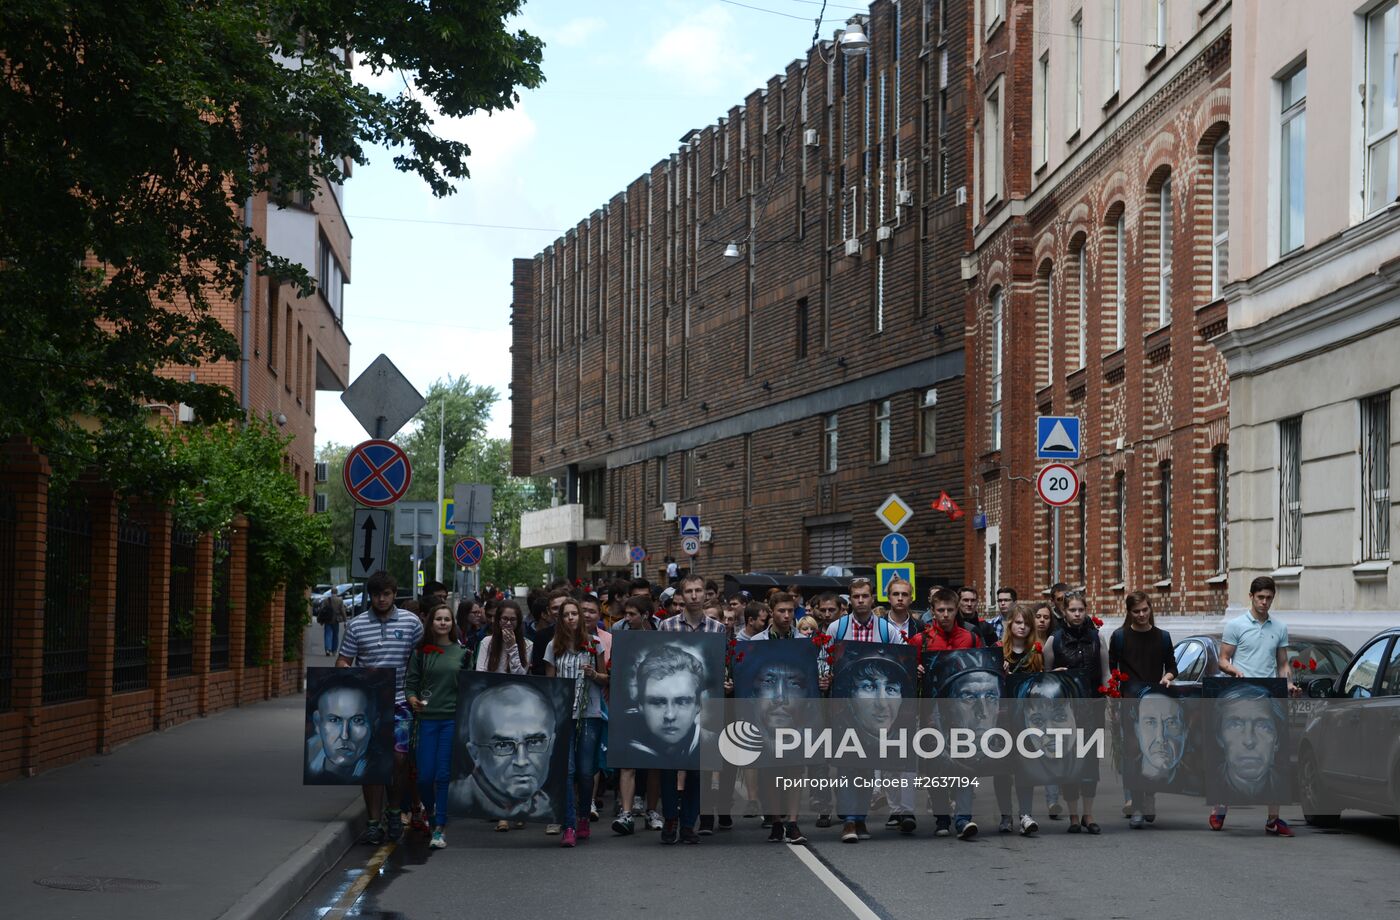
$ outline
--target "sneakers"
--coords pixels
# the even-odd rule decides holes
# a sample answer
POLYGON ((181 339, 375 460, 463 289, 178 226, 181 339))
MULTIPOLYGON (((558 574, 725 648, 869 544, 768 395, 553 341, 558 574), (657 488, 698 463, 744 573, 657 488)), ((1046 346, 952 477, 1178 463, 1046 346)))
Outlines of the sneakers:
POLYGON ((776 821, 772 823, 770 833, 767 839, 768 842, 773 843, 783 842, 784 836, 784 826, 782 822, 776 821))
POLYGON ((1156 814, 1147 814, 1143 816, 1145 821, 1149 825, 1154 823, 1156 819, 1156 814))
POLYGON ((1283 837, 1295 837, 1294 833, 1285 820, 1281 818, 1274 818, 1266 822, 1265 828, 1266 834, 1283 837))
POLYGON ((576 846, 577 842, 576 831, 572 828, 568 828, 563 830, 560 847, 571 848, 576 846))
POLYGON ((1226 813, 1218 811, 1213 811, 1210 815, 1208 820, 1211 830, 1216 831, 1222 830, 1225 822, 1226 813))
POLYGON ((831 816, 828 814, 820 814, 815 823, 817 828, 828 828, 832 826, 831 816))
POLYGON ((807 843, 807 838, 801 831, 796 822, 786 822, 784 841, 790 845, 803 845, 807 843))
POLYGON ((855 830, 860 840, 869 840, 872 836, 868 829, 866 822, 862 821, 855 821, 855 830))
POLYGON ((621 836, 633 835, 635 829, 634 826, 633 817, 630 812, 619 815, 612 823, 611 827, 614 833, 621 836))
POLYGON ((978 827, 974 821, 968 820, 962 820, 957 822, 957 836, 963 840, 969 840, 973 838, 977 835, 978 827))
POLYGON ((561 833, 563 827, 559 824, 548 824, 545 831, 546 835, 557 835, 561 833))
POLYGON ((639 795, 634 795, 632 803, 631 812, 633 816, 641 817, 647 814, 643 796, 639 795))
POLYGON ((1053 820, 1058 820, 1064 815, 1064 806, 1059 800, 1049 803, 1047 809, 1049 817, 1053 820))
POLYGON ((946 819, 940 819, 936 826, 935 833, 935 837, 945 838, 951 836, 951 827, 946 819))
POLYGON ((444 832, 442 828, 438 828, 433 831, 429 846, 435 849, 441 849, 447 846, 444 832))
POLYGON ((889 829, 894 829, 900 827, 901 815, 897 813, 891 813, 885 823, 885 827, 889 829))
POLYGON ((1038 823, 1029 815, 1022 815, 1020 821, 1020 832, 1022 836, 1029 836, 1035 834, 1038 830, 1038 823))
POLYGON ((688 827, 680 829, 680 843, 691 845, 696 845, 700 842, 698 834, 693 828, 688 827))
POLYGON ((425 834, 429 834, 431 830, 428 823, 426 809, 415 809, 412 813, 409 827, 412 831, 425 834))
POLYGON ((387 836, 388 840, 395 842, 399 841, 402 837, 404 832, 404 827, 400 811, 387 811, 387 836))
POLYGON ((509 829, 509 822, 503 819, 496 822, 494 828, 496 832, 507 832, 509 829))
POLYGON ((659 830, 663 829, 663 819, 660 813, 654 810, 646 811, 646 826, 648 830, 659 830))
POLYGON ((667 819, 661 829, 660 842, 665 845, 673 845, 677 843, 679 839, 678 819, 667 819))
POLYGON ((762 827, 765 829, 771 828, 775 822, 775 816, 766 814, 762 816, 762 827))
POLYGON ((589 818, 590 820, 595 822, 600 819, 600 804, 597 800, 593 800, 590 805, 589 818))
POLYGON ((843 843, 853 844, 858 842, 860 838, 857 832, 855 823, 847 821, 843 825, 841 839, 843 843))
POLYGON ((907 835, 915 833, 917 826, 917 822, 913 815, 907 814, 903 814, 899 816, 898 828, 900 832, 907 835))
POLYGON ((585 817, 580 817, 577 822, 576 838, 580 840, 590 839, 591 833, 590 819, 585 817))
POLYGON ((708 836, 713 835, 715 826, 715 816, 706 814, 701 816, 700 820, 698 833, 702 836, 708 836))
POLYGON ((1012 825, 1013 824, 1011 816, 1007 815, 1002 815, 999 822, 998 829, 998 833, 1005 834, 1011 833, 1013 828, 1012 825))
POLYGON ((1145 825, 1145 820, 1143 814, 1140 812, 1134 811, 1129 818, 1129 827, 1132 829, 1142 829, 1145 825))
POLYGON ((380 846, 385 842, 386 834, 384 826, 382 822, 371 822, 358 840, 359 843, 376 847, 380 846))
POLYGON ((735 825, 731 814, 719 815, 717 824, 718 828, 724 830, 731 830, 735 825))
POLYGON ((1124 802, 1122 809, 1123 817, 1130 818, 1136 813, 1135 805, 1132 801, 1124 802))

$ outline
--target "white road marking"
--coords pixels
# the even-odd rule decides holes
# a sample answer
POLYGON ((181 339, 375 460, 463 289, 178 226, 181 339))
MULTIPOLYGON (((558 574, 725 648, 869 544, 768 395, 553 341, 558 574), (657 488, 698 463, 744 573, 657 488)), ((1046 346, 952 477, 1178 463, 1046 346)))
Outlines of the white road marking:
POLYGON ((869 907, 840 879, 831 872, 805 845, 793 845, 787 847, 851 912, 859 920, 881 920, 878 914, 869 907))

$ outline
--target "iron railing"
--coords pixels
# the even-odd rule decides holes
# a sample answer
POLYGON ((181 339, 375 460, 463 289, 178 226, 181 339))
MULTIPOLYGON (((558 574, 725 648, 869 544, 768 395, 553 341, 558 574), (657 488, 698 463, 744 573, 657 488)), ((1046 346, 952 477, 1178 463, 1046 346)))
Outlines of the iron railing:
POLYGON ((1363 561, 1386 560, 1390 558, 1390 516, 1391 500, 1389 460, 1390 450, 1390 396, 1388 392, 1362 399, 1360 405, 1361 435, 1361 532, 1363 561))
POLYGON ((259 666, 264 658, 262 646, 266 631, 266 610, 255 609, 253 602, 253 579, 248 576, 245 580, 245 595, 244 599, 245 623, 244 665, 249 668, 259 666))
POLYGON ((146 525, 123 514, 118 523, 116 592, 114 638, 113 691, 120 692, 144 689, 148 686, 148 661, 150 594, 149 588, 150 532, 146 525))
POLYGON ((226 536, 214 539, 213 551, 212 592, 209 668, 211 672, 229 670, 229 665, 230 627, 231 542, 226 536))
POLYGON ((309 620, 307 613, 310 602, 303 588, 289 585, 286 590, 283 614, 284 626, 282 655, 283 661, 294 661, 300 659, 304 644, 305 625, 309 620))
POLYGON ((1279 565, 1284 566, 1302 565, 1301 451, 1301 416, 1279 421, 1278 426, 1280 444, 1279 515, 1279 565))
POLYGON ((89 644, 89 609, 92 574, 92 520, 90 510, 80 502, 69 503, 57 496, 51 496, 48 509, 46 562, 42 702, 50 704, 82 699, 87 695, 89 644))
POLYGON ((15 587, 17 572, 17 544, 16 540, 17 516, 14 495, 8 491, 0 491, 0 713, 12 709, 12 686, 14 655, 15 587))
POLYGON ((195 566, 198 535, 195 531, 177 526, 172 528, 170 546, 170 584, 169 588, 167 670, 169 678, 182 677, 193 673, 193 660, 195 617, 195 566))

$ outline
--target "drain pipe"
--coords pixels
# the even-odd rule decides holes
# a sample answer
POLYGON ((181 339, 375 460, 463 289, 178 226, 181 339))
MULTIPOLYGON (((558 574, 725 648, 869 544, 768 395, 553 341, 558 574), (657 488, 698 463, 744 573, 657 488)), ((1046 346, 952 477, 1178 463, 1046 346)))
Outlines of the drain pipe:
MULTIPOLYGON (((251 354, 252 324, 252 302, 254 278, 252 257, 249 242, 245 239, 244 248, 248 256, 245 267, 241 312, 240 405, 243 415, 243 423, 246 427, 249 420, 250 399, 249 394, 249 381, 251 354)), ((252 232, 254 193, 251 187, 244 207, 244 227, 247 232, 252 232)), ((251 154, 249 158, 250 184, 253 165, 253 160, 251 154)))

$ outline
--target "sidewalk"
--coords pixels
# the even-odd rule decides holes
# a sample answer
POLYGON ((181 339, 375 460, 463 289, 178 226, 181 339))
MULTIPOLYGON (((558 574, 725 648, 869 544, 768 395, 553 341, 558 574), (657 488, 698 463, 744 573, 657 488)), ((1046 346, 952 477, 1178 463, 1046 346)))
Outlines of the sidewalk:
POLYGON ((0 868, 3 916, 39 920, 275 920, 340 856, 364 824, 359 788, 302 786, 303 699, 286 697, 187 722, 163 733, 144 736, 112 753, 0 786, 0 810, 10 831, 0 868), (61 890, 36 883, 54 877, 89 890, 61 890), (109 880, 94 891, 94 880, 109 880))

